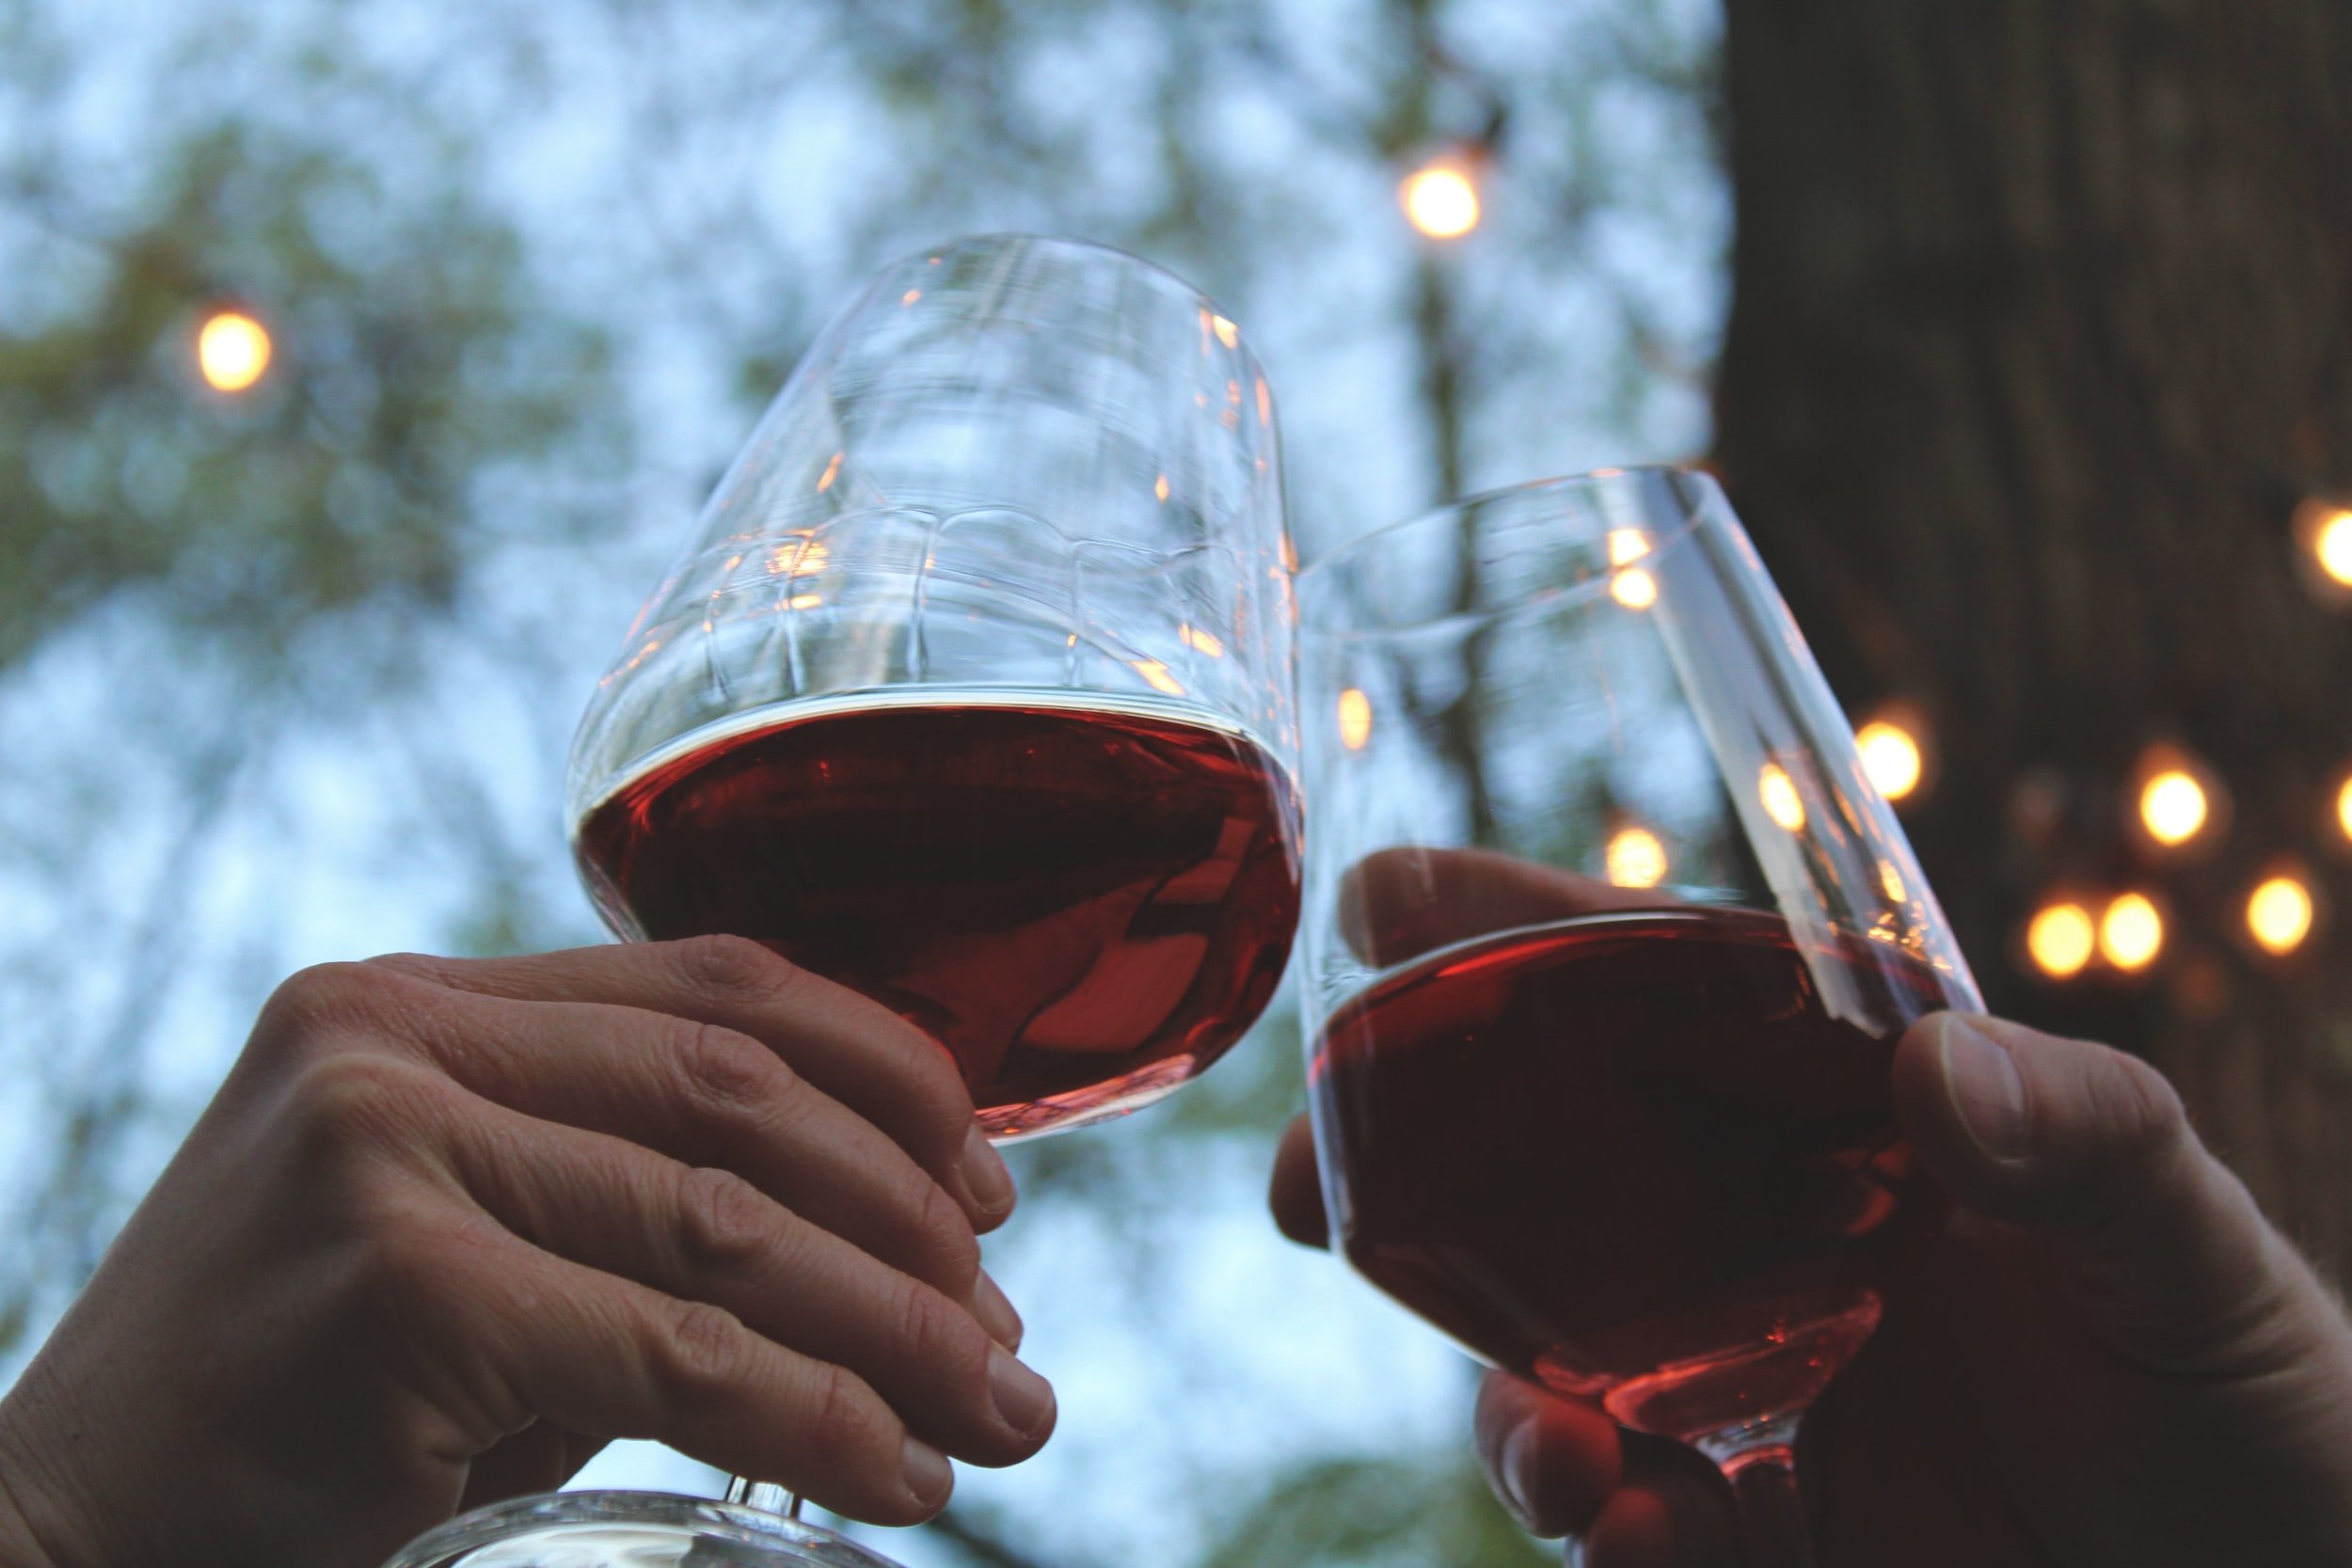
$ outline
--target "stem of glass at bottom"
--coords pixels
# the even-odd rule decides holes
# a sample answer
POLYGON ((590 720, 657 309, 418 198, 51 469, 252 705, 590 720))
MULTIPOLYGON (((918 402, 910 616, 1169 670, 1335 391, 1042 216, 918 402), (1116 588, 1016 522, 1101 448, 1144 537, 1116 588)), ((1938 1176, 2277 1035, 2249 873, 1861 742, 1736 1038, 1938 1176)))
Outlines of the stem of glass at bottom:
POLYGON ((727 1503, 740 1505, 777 1515, 797 1522, 802 1516, 803 1500, 800 1495, 777 1483, 755 1481, 741 1476, 731 1477, 724 1499, 727 1503))
POLYGON ((1794 1445, 1799 1417, 1794 1414, 1729 1430, 1697 1441, 1696 1446, 1717 1464, 1730 1484, 1737 1500, 1742 1537, 1742 1568, 1817 1568, 1809 1530, 1795 1481, 1794 1445))

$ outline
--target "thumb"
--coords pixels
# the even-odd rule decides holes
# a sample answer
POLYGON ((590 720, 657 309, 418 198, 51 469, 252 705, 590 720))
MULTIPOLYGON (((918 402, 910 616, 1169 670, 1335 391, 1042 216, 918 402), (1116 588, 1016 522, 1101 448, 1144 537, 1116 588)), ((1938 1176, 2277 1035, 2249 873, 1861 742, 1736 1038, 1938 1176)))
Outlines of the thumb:
POLYGON ((2114 1351, 2145 1367, 2184 1374, 2236 1374, 2300 1354, 2328 1299, 2308 1266, 2263 1217, 2246 1189, 2199 1141, 2169 1082, 2144 1062, 2104 1045, 2043 1035, 2010 1022, 1941 1013, 1915 1023, 1898 1045, 1893 1070, 1894 1103, 1925 1169, 1963 1207, 2037 1237, 2059 1286, 2090 1329, 2114 1351))

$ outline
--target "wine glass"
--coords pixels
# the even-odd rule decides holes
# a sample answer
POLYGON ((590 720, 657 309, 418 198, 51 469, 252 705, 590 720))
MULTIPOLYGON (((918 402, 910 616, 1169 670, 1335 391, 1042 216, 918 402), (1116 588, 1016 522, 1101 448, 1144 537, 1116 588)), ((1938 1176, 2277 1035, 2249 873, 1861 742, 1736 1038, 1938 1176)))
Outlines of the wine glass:
POLYGON ((1740 1495, 1757 1561, 1808 1561, 1791 1470, 1796 1422, 1879 1322, 1883 1261, 1899 1240, 1940 1224, 1944 1203, 1918 1175, 1889 1102, 1893 1038, 1924 1012, 1980 1006, 1965 962, 1804 641, 1721 491, 1701 473, 1633 468, 1484 494, 1359 540, 1300 576, 1303 752, 1316 816, 1305 915, 1311 1102, 1335 1239, 1360 1274, 1487 1362, 1606 1409, 1623 1425, 1696 1445, 1740 1495))
MULTIPOLYGON (((888 266, 826 327, 752 435, 590 702, 574 746, 565 803, 577 862, 600 912, 625 940, 742 935, 897 1010, 953 1053, 989 1136, 1003 1143, 1129 1113, 1175 1089, 1236 1042, 1274 991, 1296 928, 1301 882, 1291 652, 1295 614, 1272 393, 1233 322, 1182 280, 1130 255, 1067 239, 994 236, 962 239, 888 266)), ((570 1493, 510 1516, 519 1531, 624 1524, 686 1549, 676 1497, 570 1493)), ((396 1559, 393 1568, 489 1561, 464 1520, 396 1559)), ((728 1501, 793 1508, 782 1488, 737 1481, 728 1501)))

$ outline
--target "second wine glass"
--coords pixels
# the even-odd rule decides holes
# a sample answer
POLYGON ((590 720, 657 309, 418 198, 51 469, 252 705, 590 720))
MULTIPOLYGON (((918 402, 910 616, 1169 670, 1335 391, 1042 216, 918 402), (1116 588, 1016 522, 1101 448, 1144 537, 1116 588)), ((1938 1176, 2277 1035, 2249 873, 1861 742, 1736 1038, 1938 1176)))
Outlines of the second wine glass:
POLYGON ((1759 1562, 1804 1562, 1791 1473, 1795 1423, 1879 1322, 1889 1247, 1942 1217, 1894 1120, 1887 1078, 1894 1037, 1924 1012, 1979 1006, 1972 980, 1893 815, 1863 773, 1851 733, 1747 538, 1711 479, 1664 469, 1618 471, 1496 492, 1367 537, 1304 574, 1301 690, 1310 793, 1317 812, 1306 910, 1311 1107, 1333 1233, 1365 1276, 1488 1362, 1606 1408, 1622 1425, 1696 1444, 1742 1495, 1759 1562))

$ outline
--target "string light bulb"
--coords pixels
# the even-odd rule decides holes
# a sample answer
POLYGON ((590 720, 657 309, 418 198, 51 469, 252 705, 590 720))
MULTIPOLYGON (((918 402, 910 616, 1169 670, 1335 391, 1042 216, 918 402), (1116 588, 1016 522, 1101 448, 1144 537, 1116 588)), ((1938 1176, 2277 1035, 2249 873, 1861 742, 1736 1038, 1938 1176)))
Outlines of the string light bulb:
POLYGON ((239 309, 222 309, 207 316, 198 331, 196 341, 197 367, 205 383, 215 390, 231 394, 246 391, 257 384, 267 371, 274 351, 269 332, 254 316, 239 309))
POLYGON ((2090 912, 2078 902, 2061 901, 2043 905, 2031 918, 2025 936, 2027 957, 2041 973, 2053 979, 2065 980, 2078 974, 2088 965, 2096 948, 2097 933, 2090 912))
POLYGON ((1482 218, 1481 198, 1469 169, 1457 160, 1441 158, 1431 161, 1406 177, 1399 188, 1399 201, 1412 227, 1427 237, 1443 240, 1458 238, 1475 230, 1482 218))
POLYGON ((2352 509, 2338 507, 2324 514, 2313 533, 2312 550, 2315 563, 2329 579, 2340 586, 2352 587, 2352 509))
POLYGON ((2312 496, 2297 506, 2293 515, 2292 530, 2304 579, 2315 597, 2331 608, 2342 608, 2352 601, 2352 506, 2342 497, 2312 496))
POLYGON ((2218 777, 2196 756, 2176 745, 2161 744, 2147 749, 2133 774, 2128 800, 2130 814, 2145 847, 2169 856, 2202 853, 2219 841, 2228 816, 2228 793, 2218 777))
POLYGON ((2249 933, 2260 948, 2276 957, 2285 957, 2299 948, 2310 935, 2316 920, 2316 906, 2309 884, 2296 873, 2280 872, 2259 883, 2249 895, 2245 914, 2249 933))
POLYGON ((2336 799, 2336 821, 2340 832, 2348 840, 2352 840, 2352 776, 2347 776, 2340 784, 2336 799))
POLYGON ((1657 886, 1664 878, 1669 866, 1662 844, 1652 832, 1636 825, 1620 829, 1610 840, 1605 849, 1605 863, 1609 881, 1619 887, 1645 889, 1657 886))
POLYGON ((1925 778, 1926 759, 1915 722, 1890 715, 1868 721, 1856 733, 1855 740, 1865 774, 1881 795, 1890 802, 1902 802, 1917 793, 1925 778))
POLYGON ((2209 802, 2203 786, 2188 772, 2177 768, 2161 771, 2144 782, 2139 798, 2140 819, 2152 837, 2167 847, 2179 846, 2197 836, 2209 817, 2209 802))
POLYGON ((2117 969, 2130 974, 2144 969, 2157 958, 2163 947, 2166 935, 2165 922, 2153 902, 2142 893, 2126 893, 2110 901, 2101 915, 2097 933, 2100 955, 2117 969))

